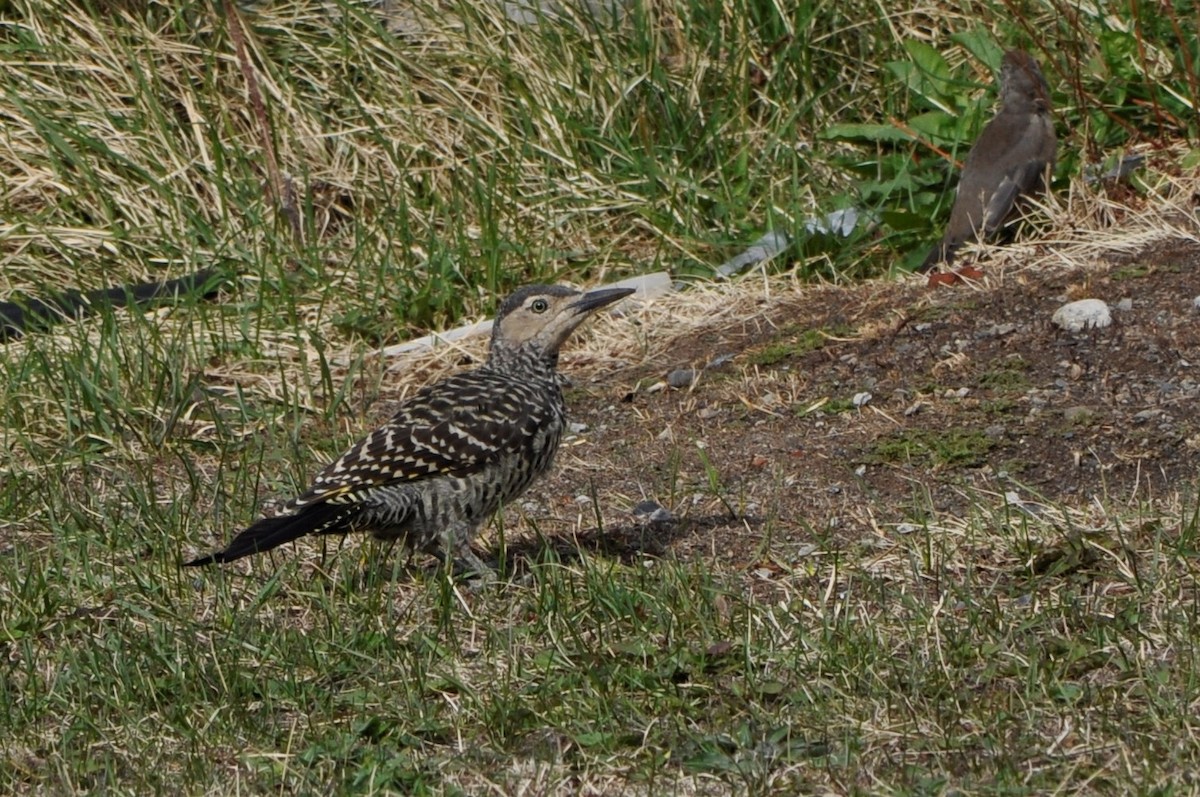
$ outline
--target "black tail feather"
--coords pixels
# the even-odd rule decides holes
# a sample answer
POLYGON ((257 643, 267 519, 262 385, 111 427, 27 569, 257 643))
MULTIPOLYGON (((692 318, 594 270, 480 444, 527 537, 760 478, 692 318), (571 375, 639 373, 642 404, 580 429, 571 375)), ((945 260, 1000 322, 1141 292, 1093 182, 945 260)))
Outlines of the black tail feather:
POLYGON ((65 319, 86 314, 95 306, 118 307, 132 305, 142 305, 178 294, 197 293, 204 298, 214 294, 222 282, 222 272, 217 269, 203 269, 180 278, 165 281, 127 285, 87 292, 70 290, 45 298, 18 298, 13 301, 0 302, 0 343, 18 339, 28 332, 44 329, 65 319))
POLYGON ((353 504, 340 504, 318 503, 301 509, 294 513, 261 519, 235 536, 225 549, 187 562, 183 566, 190 567, 229 562, 258 553, 268 551, 286 543, 310 534, 329 534, 349 531, 350 522, 359 508, 353 504))

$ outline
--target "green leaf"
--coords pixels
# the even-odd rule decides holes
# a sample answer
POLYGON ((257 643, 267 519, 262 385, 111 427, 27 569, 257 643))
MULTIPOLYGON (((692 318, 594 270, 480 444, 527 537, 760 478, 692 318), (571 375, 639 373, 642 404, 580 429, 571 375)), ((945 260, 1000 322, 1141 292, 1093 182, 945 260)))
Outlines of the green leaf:
POLYGON ((940 111, 931 111, 913 117, 907 120, 907 124, 913 129, 929 138, 941 141, 954 141, 958 140, 959 117, 940 111))
POLYGON ((951 40, 961 45, 976 59, 994 71, 998 71, 1003 55, 1004 49, 996 40, 989 30, 985 28, 979 28, 969 31, 952 34, 951 40))
POLYGON ((910 39, 905 46, 913 62, 894 62, 888 66, 914 95, 924 100, 935 108, 949 112, 954 106, 958 86, 956 81, 952 80, 952 73, 941 53, 930 45, 910 39))
POLYGON ((905 48, 913 60, 918 69, 929 79, 943 84, 951 77, 951 71, 944 58, 939 51, 927 43, 914 39, 910 39, 905 42, 905 48))
POLYGON ((861 123, 832 124, 819 136, 824 139, 879 142, 905 142, 912 139, 909 135, 892 125, 861 123))
POLYGON ((917 214, 899 210, 884 210, 880 215, 882 221, 896 231, 923 230, 930 228, 930 221, 927 215, 917 214))
POLYGON ((598 732, 587 732, 579 734, 575 736, 575 742, 585 748, 607 745, 609 741, 614 737, 611 733, 598 732))

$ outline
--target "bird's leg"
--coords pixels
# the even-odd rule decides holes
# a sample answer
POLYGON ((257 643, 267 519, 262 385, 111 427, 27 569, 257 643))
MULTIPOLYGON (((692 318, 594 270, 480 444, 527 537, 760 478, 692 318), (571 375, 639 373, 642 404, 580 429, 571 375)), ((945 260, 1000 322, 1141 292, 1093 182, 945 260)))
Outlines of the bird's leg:
POLYGON ((465 522, 456 522, 448 525, 440 535, 441 548, 448 566, 456 566, 478 578, 486 584, 496 580, 495 570, 481 560, 471 549, 470 542, 473 536, 474 526, 465 522))

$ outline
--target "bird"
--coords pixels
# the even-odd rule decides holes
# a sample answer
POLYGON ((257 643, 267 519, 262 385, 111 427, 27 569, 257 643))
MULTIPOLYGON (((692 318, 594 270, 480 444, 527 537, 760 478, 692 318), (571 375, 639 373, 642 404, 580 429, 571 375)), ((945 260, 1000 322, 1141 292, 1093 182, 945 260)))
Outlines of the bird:
POLYGON ((1052 120, 1048 85, 1036 61, 1027 52, 1013 49, 1003 55, 999 80, 1000 108, 995 117, 986 125, 968 154, 964 164, 955 201, 943 239, 930 252, 918 270, 927 271, 942 263, 951 264, 959 247, 968 240, 990 236, 1021 212, 1021 198, 1044 192, 1048 173, 1054 169, 1057 143, 1052 120))
POLYGON ((487 358, 482 365, 424 387, 401 404, 389 420, 353 445, 315 477, 310 486, 275 516, 263 518, 236 535, 225 548, 185 563, 189 567, 231 562, 306 536, 366 531, 381 539, 401 541, 409 550, 433 553, 488 580, 495 574, 469 547, 474 535, 497 510, 523 493, 535 479, 550 469, 565 426, 565 406, 557 370, 559 348, 587 317, 635 292, 632 288, 605 288, 584 293, 564 286, 533 285, 520 288, 501 304, 494 323, 487 358))

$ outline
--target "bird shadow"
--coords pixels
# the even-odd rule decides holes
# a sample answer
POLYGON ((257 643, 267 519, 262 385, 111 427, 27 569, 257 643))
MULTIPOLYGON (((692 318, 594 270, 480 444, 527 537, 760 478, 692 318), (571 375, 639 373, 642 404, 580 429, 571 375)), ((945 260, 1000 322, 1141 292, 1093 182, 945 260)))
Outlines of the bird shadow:
MULTIPOLYGON (((547 563, 578 564, 589 554, 615 560, 625 565, 631 565, 647 557, 668 558, 675 543, 690 536, 734 523, 758 526, 757 518, 734 518, 727 514, 709 516, 676 518, 671 520, 595 527, 567 536, 538 534, 509 543, 502 543, 482 555, 482 562, 492 569, 500 582, 517 582, 527 577, 536 566, 547 563)), ((359 587, 378 581, 408 581, 443 577, 448 563, 440 557, 408 553, 398 544, 391 544, 373 567, 367 565, 359 575, 359 587), (404 562, 395 562, 395 556, 405 557, 404 562)), ((452 564, 454 580, 471 581, 480 576, 459 561, 452 564)))
POLYGON ((699 533, 735 523, 757 524, 757 520, 733 518, 726 514, 698 517, 685 517, 664 521, 625 524, 590 528, 568 536, 549 536, 540 534, 504 545, 492 550, 485 558, 504 573, 514 577, 524 575, 536 564, 549 561, 565 564, 579 563, 588 554, 616 560, 625 565, 633 564, 647 557, 668 558, 675 542, 699 533))

